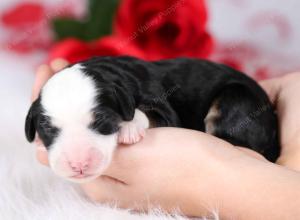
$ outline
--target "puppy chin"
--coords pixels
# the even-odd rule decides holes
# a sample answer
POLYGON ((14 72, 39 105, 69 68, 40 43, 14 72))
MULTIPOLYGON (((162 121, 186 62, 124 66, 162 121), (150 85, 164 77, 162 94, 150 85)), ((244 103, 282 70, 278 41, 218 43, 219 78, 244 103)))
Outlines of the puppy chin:
POLYGON ((98 169, 100 170, 95 171, 92 173, 88 173, 80 175, 81 174, 70 174, 66 175, 65 172, 61 172, 61 170, 53 169, 53 172, 57 175, 68 181, 70 181, 74 183, 85 183, 90 182, 97 178, 101 176, 108 166, 108 164, 104 166, 100 166, 102 167, 98 169))
POLYGON ((92 181, 100 176, 101 176, 101 172, 100 174, 88 175, 87 175, 83 177, 62 177, 66 180, 74 183, 79 183, 79 184, 91 182, 92 181))

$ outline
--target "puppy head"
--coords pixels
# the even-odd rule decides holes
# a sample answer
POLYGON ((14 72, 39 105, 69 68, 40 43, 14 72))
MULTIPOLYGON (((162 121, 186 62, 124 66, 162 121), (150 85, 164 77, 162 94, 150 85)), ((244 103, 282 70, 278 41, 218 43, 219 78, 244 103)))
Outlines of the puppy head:
POLYGON ((76 64, 61 71, 51 78, 42 89, 39 97, 32 105, 27 115, 25 129, 26 136, 29 142, 34 141, 36 132, 48 151, 50 167, 58 175, 69 180, 76 182, 85 182, 100 176, 110 163, 114 149, 117 145, 117 138, 120 122, 133 119, 134 109, 133 98, 127 92, 125 88, 110 81, 106 81, 99 75, 93 74, 88 67, 80 64, 76 64))

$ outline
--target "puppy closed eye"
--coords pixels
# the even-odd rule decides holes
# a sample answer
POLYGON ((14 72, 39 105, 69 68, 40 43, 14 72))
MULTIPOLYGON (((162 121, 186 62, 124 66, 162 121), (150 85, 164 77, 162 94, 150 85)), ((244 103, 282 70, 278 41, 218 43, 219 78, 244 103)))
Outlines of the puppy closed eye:
POLYGON ((54 127, 45 126, 41 126, 42 130, 43 129, 45 133, 46 134, 50 136, 58 135, 57 134, 58 129, 54 127))
POLYGON ((113 113, 109 114, 105 114, 97 112, 95 112, 94 115, 94 121, 90 124, 89 128, 103 135, 109 135, 118 132, 119 128, 118 124, 118 120, 116 116, 113 113))
POLYGON ((47 148, 53 142, 54 138, 58 136, 59 132, 59 130, 58 128, 51 125, 51 123, 50 118, 44 115, 41 115, 38 121, 37 129, 39 136, 44 140, 44 144, 45 144, 47 148))

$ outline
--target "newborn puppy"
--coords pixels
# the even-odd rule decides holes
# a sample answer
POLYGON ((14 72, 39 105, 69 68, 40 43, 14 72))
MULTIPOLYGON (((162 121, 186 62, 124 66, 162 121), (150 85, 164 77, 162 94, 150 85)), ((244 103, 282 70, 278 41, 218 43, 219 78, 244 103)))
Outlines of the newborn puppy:
POLYGON ((193 129, 209 133, 225 140, 235 145, 247 147, 264 155, 267 159, 274 161, 278 156, 279 152, 277 122, 275 113, 267 96, 257 83, 245 75, 226 66, 202 60, 189 59, 183 58, 153 62, 147 62, 130 57, 97 57, 68 67, 53 76, 42 89, 38 98, 32 105, 27 116, 25 130, 28 141, 33 142, 36 132, 48 150, 50 166, 56 174, 74 182, 86 182, 100 176, 110 163, 114 150, 118 143, 131 144, 138 142, 145 136, 145 130, 150 127, 179 127, 193 129))

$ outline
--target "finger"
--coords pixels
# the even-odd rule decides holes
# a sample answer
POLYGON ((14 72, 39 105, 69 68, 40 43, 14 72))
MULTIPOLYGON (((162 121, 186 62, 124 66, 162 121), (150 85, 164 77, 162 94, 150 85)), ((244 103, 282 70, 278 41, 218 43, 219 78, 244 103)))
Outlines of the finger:
POLYGON ((47 166, 49 166, 48 155, 48 153, 45 147, 41 146, 38 146, 36 150, 36 156, 39 162, 44 165, 47 166))
MULTIPOLYGON (((130 209, 133 211, 146 212, 150 209, 161 208, 160 204, 154 201, 151 201, 149 197, 149 192, 145 188, 141 189, 137 189, 138 187, 133 185, 121 184, 117 181, 117 183, 108 176, 102 176, 91 182, 85 184, 81 184, 81 187, 84 192, 92 201, 102 203, 109 204, 113 206, 117 206, 119 208, 126 209, 130 209)), ((175 210, 179 206, 175 204, 177 203, 173 201, 169 203, 164 204, 164 210, 171 212, 175 210)))
POLYGON ((300 152, 297 152, 290 155, 288 154, 281 155, 276 162, 278 164, 289 168, 290 169, 300 172, 300 152))
POLYGON ((53 74, 53 72, 49 66, 45 64, 42 64, 37 70, 34 84, 32 94, 31 100, 33 101, 37 99, 39 95, 41 89, 48 80, 53 74))
POLYGON ((129 190, 128 185, 115 179, 105 175, 101 175, 101 176, 91 182, 81 184, 81 187, 87 196, 94 201, 103 203, 107 203, 115 201, 119 201, 125 196, 127 196, 128 190, 129 190))
POLYGON ((264 89, 273 104, 276 104, 278 97, 279 94, 281 89, 281 80, 279 78, 275 78, 275 79, 266 80, 259 82, 260 86, 264 89))
POLYGON ((258 153, 250 149, 243 147, 238 147, 238 149, 242 151, 248 155, 249 156, 253 157, 262 161, 267 161, 265 158, 265 157, 258 153))
POLYGON ((62 69, 69 65, 69 64, 65 59, 59 58, 54 60, 50 63, 50 66, 54 73, 61 71, 62 69))
POLYGON ((141 210, 139 211, 145 210, 145 206, 149 208, 149 202, 146 198, 147 198, 147 192, 141 193, 137 193, 141 191, 135 189, 136 187, 129 185, 123 183, 110 177, 111 176, 102 175, 95 180, 89 183, 81 184, 81 187, 84 192, 92 201, 102 203, 109 204, 115 206, 119 208, 135 210, 141 210))
POLYGON ((37 147, 36 152, 36 154, 37 160, 42 164, 46 166, 49 166, 48 157, 48 153, 46 148, 43 144, 41 140, 38 136, 38 134, 36 134, 37 138, 36 136, 35 143, 37 147))

